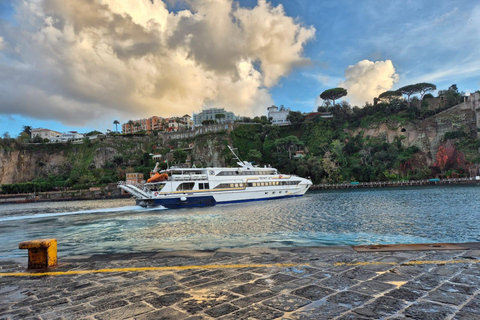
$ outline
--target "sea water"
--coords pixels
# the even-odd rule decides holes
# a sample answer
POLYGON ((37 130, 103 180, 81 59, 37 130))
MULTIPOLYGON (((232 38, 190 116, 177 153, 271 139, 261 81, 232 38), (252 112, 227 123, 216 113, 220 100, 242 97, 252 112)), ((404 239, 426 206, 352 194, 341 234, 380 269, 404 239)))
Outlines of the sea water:
POLYGON ((220 248, 252 247, 317 246, 374 244, 458 242, 480 242, 480 185, 476 185, 412 187, 373 189, 356 189, 309 191, 305 196, 278 200, 219 205, 211 207, 179 209, 149 208, 136 207, 133 199, 33 203, 0 205, 0 258, 13 258, 26 256, 25 250, 19 250, 18 245, 21 241, 43 238, 57 238, 59 256, 175 250, 208 250, 220 248))

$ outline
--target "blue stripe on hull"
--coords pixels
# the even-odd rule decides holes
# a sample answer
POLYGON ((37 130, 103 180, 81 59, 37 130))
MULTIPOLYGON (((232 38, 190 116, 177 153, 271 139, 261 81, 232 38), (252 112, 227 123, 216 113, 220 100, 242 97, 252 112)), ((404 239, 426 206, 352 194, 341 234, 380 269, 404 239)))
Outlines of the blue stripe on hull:
MULTIPOLYGON (((172 209, 178 208, 195 207, 212 206, 216 204, 216 202, 213 196, 202 196, 198 197, 187 197, 186 201, 181 201, 180 198, 158 199, 151 199, 154 201, 148 201, 148 206, 161 206, 172 209)), ((137 200, 137 206, 139 203, 143 200, 137 200)))
POLYGON ((272 197, 255 199, 251 199, 237 200, 217 202, 213 196, 189 197, 184 201, 181 201, 180 198, 161 199, 141 200, 137 200, 136 203, 138 205, 151 207, 152 206, 161 206, 172 209, 180 208, 195 207, 212 206, 216 204, 221 204, 236 203, 256 201, 274 200, 279 199, 293 197, 300 197, 304 195, 286 195, 284 196, 272 197))

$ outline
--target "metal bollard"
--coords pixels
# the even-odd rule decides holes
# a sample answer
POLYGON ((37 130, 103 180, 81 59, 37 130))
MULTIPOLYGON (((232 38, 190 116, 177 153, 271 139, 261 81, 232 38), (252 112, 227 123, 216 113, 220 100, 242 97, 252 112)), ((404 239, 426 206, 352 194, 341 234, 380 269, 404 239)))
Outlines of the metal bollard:
POLYGON ((57 239, 38 239, 36 240, 26 241, 19 243, 19 249, 28 249, 28 269, 47 269, 57 265, 57 239))

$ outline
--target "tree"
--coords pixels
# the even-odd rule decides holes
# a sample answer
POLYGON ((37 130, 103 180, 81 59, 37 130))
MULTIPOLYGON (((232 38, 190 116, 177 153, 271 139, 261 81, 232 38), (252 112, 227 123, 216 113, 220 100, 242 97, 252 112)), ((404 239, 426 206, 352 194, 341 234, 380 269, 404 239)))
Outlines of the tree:
POLYGON ((381 100, 385 100, 389 102, 389 104, 392 100, 400 98, 402 95, 402 93, 398 91, 387 91, 380 94, 379 97, 381 100))
POLYGON ((92 130, 94 131, 91 131, 87 133, 86 132, 86 136, 90 136, 95 135, 104 134, 101 132, 96 130, 92 130))
POLYGON ((261 161, 262 157, 262 156, 261 152, 255 149, 252 149, 248 152, 247 159, 251 162, 259 163, 261 161))
POLYGON ((303 123, 305 119, 305 117, 301 112, 297 111, 290 111, 286 119, 293 125, 299 125, 303 123))
POLYGON ((466 166, 466 160, 464 155, 461 151, 457 150, 454 144, 450 140, 444 145, 440 145, 437 152, 434 165, 440 169, 442 173, 450 169, 458 169, 465 170, 466 166))
POLYGON ((440 90, 438 93, 438 97, 442 97, 446 107, 452 107, 462 102, 462 95, 464 94, 459 93, 458 88, 456 84, 452 84, 448 89, 449 90, 440 90))
MULTIPOLYGON (((128 126, 128 127, 130 131, 130 133, 134 133, 133 132, 134 123, 133 120, 130 120, 127 122, 128 126)), ((124 134, 126 133, 128 132, 124 132, 124 134)))
POLYGON ((414 94, 419 92, 419 90, 417 86, 415 85, 408 85, 398 89, 397 91, 403 95, 406 95, 407 97, 408 106, 410 106, 410 96, 414 94))
POLYGON ((118 132, 117 125, 121 123, 117 120, 114 120, 113 123, 115 126, 115 131, 118 132))
POLYGON ((298 146, 304 146, 304 143, 301 141, 295 136, 291 135, 284 138, 275 140, 274 145, 277 149, 277 151, 288 151, 289 159, 293 158, 292 157, 292 147, 298 148, 298 146))
POLYGON ((223 122, 223 121, 225 118, 225 114, 219 113, 220 114, 215 114, 215 117, 219 123, 223 122))
POLYGON ((179 163, 185 163, 186 160, 188 155, 187 152, 181 149, 175 149, 173 153, 174 159, 176 161, 179 163))
POLYGON ((437 89, 436 85, 429 83, 419 83, 414 86, 416 86, 418 91, 420 94, 420 100, 423 100, 424 97, 427 92, 430 92, 437 89))
POLYGON ((426 99, 431 99, 435 97, 430 93, 426 93, 428 94, 425 94, 423 98, 426 99))
POLYGON ((326 90, 324 91, 320 94, 320 98, 324 100, 332 100, 334 106, 335 104, 335 100, 347 95, 347 90, 339 87, 340 88, 335 88, 326 90))
POLYGON ((32 128, 33 127, 29 126, 24 125, 23 128, 22 134, 23 133, 29 134, 28 135, 30 138, 31 134, 32 128))
POLYGON ((30 135, 25 132, 21 132, 17 139, 18 142, 29 142, 30 138, 30 135))

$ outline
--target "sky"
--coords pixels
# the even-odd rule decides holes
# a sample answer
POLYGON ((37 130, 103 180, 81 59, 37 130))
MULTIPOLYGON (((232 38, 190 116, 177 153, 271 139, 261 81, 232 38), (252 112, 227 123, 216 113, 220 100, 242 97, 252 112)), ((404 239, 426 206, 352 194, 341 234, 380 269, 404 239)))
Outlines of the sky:
POLYGON ((480 1, 460 0, 317 0, 239 0, 0 0, 0 135, 6 132, 15 137, 23 130, 23 126, 41 127, 62 132, 73 131, 81 132, 114 130, 113 120, 123 122, 155 116, 167 117, 189 115, 206 108, 220 107, 241 116, 265 115, 267 106, 282 105, 294 111, 311 112, 323 103, 318 94, 329 88, 344 87, 349 93, 344 99, 352 105, 362 107, 383 92, 419 82, 434 83, 440 91, 455 83, 466 94, 480 90, 480 1))

